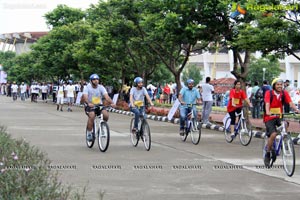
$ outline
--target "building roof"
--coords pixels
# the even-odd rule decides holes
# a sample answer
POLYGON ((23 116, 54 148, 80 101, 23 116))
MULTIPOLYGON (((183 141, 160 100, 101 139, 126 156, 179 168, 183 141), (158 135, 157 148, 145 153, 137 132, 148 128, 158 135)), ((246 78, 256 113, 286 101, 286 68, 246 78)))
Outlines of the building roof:
POLYGON ((3 42, 10 44, 19 43, 24 43, 25 39, 28 43, 33 43, 35 42, 41 37, 48 34, 48 32, 20 32, 18 33, 8 33, 0 34, 0 41, 3 42))
POLYGON ((213 80, 209 83, 212 84, 214 87, 214 93, 217 94, 223 94, 227 91, 233 88, 235 79, 233 78, 221 78, 213 80))

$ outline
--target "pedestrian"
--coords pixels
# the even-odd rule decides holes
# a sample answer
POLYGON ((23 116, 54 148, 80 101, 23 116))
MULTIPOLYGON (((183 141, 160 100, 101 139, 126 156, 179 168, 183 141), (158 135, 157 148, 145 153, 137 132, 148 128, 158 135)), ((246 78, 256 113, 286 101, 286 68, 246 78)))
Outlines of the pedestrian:
POLYGON ((259 82, 257 81, 255 81, 254 86, 252 89, 251 96, 251 101, 253 106, 252 111, 252 117, 253 119, 261 117, 260 116, 260 103, 262 99, 256 95, 259 89, 260 89, 259 84, 259 82))
POLYGON ((166 83, 163 89, 163 103, 170 103, 168 102, 170 94, 170 89, 167 83, 166 83))
POLYGON ((60 81, 59 84, 57 91, 57 102, 56 100, 57 107, 57 111, 59 111, 59 109, 62 113, 63 111, 63 107, 65 95, 65 88, 62 81, 60 81))
POLYGON ((201 96, 203 105, 202 108, 202 123, 207 124, 211 124, 209 121, 209 116, 212 110, 213 100, 214 87, 210 84, 211 79, 210 77, 206 77, 206 83, 201 86, 202 91, 202 95, 201 96))
POLYGON ((24 101, 25 101, 26 95, 27 86, 23 81, 20 86, 20 91, 21 95, 19 96, 21 96, 21 100, 24 101))
MULTIPOLYGON (((291 93, 292 89, 292 87, 290 85, 290 81, 288 80, 287 79, 284 83, 284 90, 288 92, 288 94, 292 97, 291 93)), ((290 107, 289 103, 284 103, 284 113, 289 113, 290 111, 290 107)))
POLYGON ((41 87, 42 99, 43 102, 47 103, 47 97, 49 88, 48 87, 46 83, 42 83, 41 87))
POLYGON ((18 88, 19 88, 15 81, 14 81, 11 86, 11 90, 13 99, 13 101, 16 101, 17 100, 17 96, 18 88))
POLYGON ((71 112, 72 112, 72 107, 74 103, 74 99, 76 91, 75 90, 75 84, 74 86, 72 80, 70 80, 69 79, 68 84, 66 87, 66 93, 68 101, 68 110, 66 111, 71 112))

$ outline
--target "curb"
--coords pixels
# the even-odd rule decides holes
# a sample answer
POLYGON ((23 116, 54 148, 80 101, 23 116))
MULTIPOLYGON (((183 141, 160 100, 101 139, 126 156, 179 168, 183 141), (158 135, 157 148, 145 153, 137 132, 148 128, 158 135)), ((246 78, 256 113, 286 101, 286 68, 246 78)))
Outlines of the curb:
MULTIPOLYGON (((179 124, 179 118, 174 118, 171 120, 167 120, 169 119, 165 116, 159 116, 146 114, 147 118, 148 119, 156 121, 166 122, 175 124, 179 124)), ((224 127, 219 125, 211 124, 202 124, 202 128, 209 129, 221 132, 224 132, 224 127)), ((113 108, 112 108, 107 111, 109 111, 115 113, 121 114, 129 116, 133 116, 133 113, 129 111, 118 110, 113 108)), ((261 139, 264 139, 266 133, 265 132, 253 130, 252 133, 253 133, 253 137, 261 139)), ((292 137, 293 143, 297 145, 300 145, 300 138, 298 137, 292 137)))

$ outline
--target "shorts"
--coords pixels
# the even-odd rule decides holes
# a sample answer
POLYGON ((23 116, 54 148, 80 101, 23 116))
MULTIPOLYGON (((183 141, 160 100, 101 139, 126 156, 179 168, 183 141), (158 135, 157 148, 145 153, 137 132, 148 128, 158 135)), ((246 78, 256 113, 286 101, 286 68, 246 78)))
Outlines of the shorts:
POLYGON ((269 138, 271 134, 272 133, 276 132, 276 127, 277 127, 281 125, 281 119, 279 118, 273 118, 275 119, 270 120, 265 123, 266 127, 266 134, 269 138))
POLYGON ((57 104, 64 104, 64 97, 57 97, 57 104))
POLYGON ((74 103, 74 97, 68 97, 68 103, 74 103))

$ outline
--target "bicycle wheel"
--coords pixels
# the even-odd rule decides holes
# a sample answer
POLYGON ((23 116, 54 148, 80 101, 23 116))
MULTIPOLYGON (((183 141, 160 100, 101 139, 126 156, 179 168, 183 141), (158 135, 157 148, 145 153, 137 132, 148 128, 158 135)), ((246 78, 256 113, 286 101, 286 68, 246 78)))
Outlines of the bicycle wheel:
POLYGON ((290 135, 286 135, 283 137, 282 144, 282 153, 283 163, 284 169, 287 175, 291 177, 292 176, 293 176, 295 169, 295 152, 293 142, 290 135))
POLYGON ((241 125, 239 129, 239 135, 240 141, 243 146, 247 146, 251 141, 252 137, 252 130, 250 124, 247 126, 247 124, 245 120, 244 119, 240 119, 243 121, 241 121, 241 125))
POLYGON ((130 137, 132 145, 135 147, 137 146, 139 141, 139 137, 137 133, 137 132, 133 134, 132 130, 134 126, 134 118, 131 119, 130 128, 130 137))
POLYGON ((198 129, 198 127, 199 123, 198 125, 199 122, 198 122, 194 119, 192 123, 191 124, 191 137, 192 143, 196 145, 200 142, 201 134, 201 123, 200 125, 198 129))
POLYGON ((106 121, 101 121, 100 124, 100 128, 99 126, 97 131, 98 139, 98 145, 99 149, 101 152, 105 152, 107 149, 109 145, 110 137, 109 127, 106 121))
POLYGON ((87 138, 88 132, 86 127, 86 137, 85 135, 86 139, 86 143, 88 148, 92 148, 94 144, 95 140, 95 127, 93 124, 93 131, 92 129, 93 139, 91 141, 87 140, 87 138))
POLYGON ((142 130, 142 139, 144 143, 145 148, 148 152, 150 150, 151 146, 151 134, 149 125, 146 120, 144 120, 142 130))
POLYGON ((233 139, 231 136, 230 125, 231 119, 229 118, 227 119, 226 120, 224 128, 225 140, 229 143, 230 143, 234 140, 233 139))

